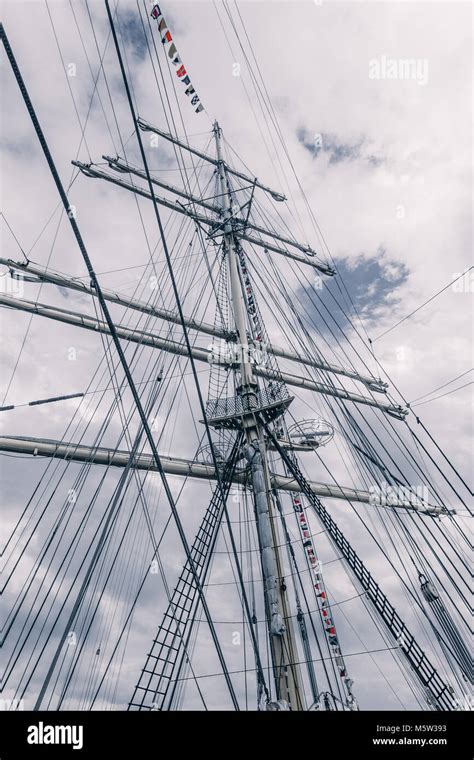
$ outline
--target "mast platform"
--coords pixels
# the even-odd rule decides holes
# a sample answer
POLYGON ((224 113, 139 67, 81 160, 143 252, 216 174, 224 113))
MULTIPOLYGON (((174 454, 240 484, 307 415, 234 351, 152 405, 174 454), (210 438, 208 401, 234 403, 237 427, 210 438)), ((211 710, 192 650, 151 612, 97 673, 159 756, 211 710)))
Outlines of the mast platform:
POLYGON ((282 385, 278 384, 275 388, 261 389, 246 393, 240 393, 235 396, 218 399, 209 399, 206 408, 206 415, 208 424, 216 429, 240 430, 243 426, 243 419, 258 412, 264 418, 266 423, 270 422, 282 415, 294 399, 282 385))

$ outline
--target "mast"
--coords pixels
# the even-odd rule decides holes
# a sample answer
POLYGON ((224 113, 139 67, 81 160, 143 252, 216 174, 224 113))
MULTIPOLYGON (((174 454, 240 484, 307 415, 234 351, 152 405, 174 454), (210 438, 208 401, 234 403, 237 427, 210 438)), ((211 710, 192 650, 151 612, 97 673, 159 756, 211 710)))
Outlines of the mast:
MULTIPOLYGON (((285 394, 287 384, 344 400, 369 405, 402 420, 407 411, 400 408, 272 369, 263 369, 250 360, 253 344, 260 339, 247 289, 246 259, 242 249, 242 240, 299 262, 307 264, 330 276, 335 273, 326 266, 305 258, 317 254, 310 248, 238 217, 247 205, 251 205, 255 186, 280 202, 284 196, 234 169, 224 161, 218 122, 213 127, 217 158, 211 158, 135 117, 110 10, 106 4, 135 126, 153 131, 214 165, 220 190, 215 204, 151 177, 141 141, 139 141, 146 172, 130 166, 119 158, 105 157, 113 171, 127 172, 147 180, 148 190, 142 190, 74 161, 86 176, 103 178, 153 201, 167 259, 169 256, 156 206, 160 204, 211 228, 207 239, 220 238, 224 262, 228 260, 230 292, 227 296, 234 323, 229 330, 196 320, 190 315, 185 318, 170 263, 178 313, 125 297, 100 286, 76 224, 71 223, 88 269, 92 286, 28 263, 19 265, 0 258, 0 263, 36 275, 39 279, 25 278, 27 282, 51 282, 89 294, 100 301, 105 321, 71 311, 0 295, 0 305, 111 335, 143 425, 128 452, 61 441, 0 437, 0 450, 122 468, 120 489, 125 489, 128 476, 135 471, 159 471, 168 497, 167 474, 217 481, 218 483, 192 545, 187 542, 171 493, 168 498, 187 558, 142 674, 148 686, 136 686, 147 694, 166 694, 150 684, 149 658, 160 661, 161 671, 153 665, 153 677, 162 672, 167 681, 166 699, 163 700, 169 710, 175 689, 179 691, 181 668, 189 651, 196 610, 201 602, 236 710, 239 707, 203 591, 231 484, 252 485, 276 701, 271 701, 265 683, 268 710, 305 710, 295 635, 283 576, 286 570, 279 547, 291 544, 277 490, 290 492, 295 506, 295 494, 302 493, 436 708, 453 709, 453 689, 438 674, 368 570, 317 497, 357 500, 373 505, 373 495, 367 492, 306 481, 292 452, 300 450, 286 430, 267 426, 279 417, 281 423, 292 398, 285 394), (238 431, 230 455, 217 458, 207 429, 213 463, 164 456, 158 450, 146 420, 150 406, 144 406, 136 392, 136 384, 119 341, 130 341, 195 361, 223 363, 235 378, 235 397, 210 400, 205 410, 195 381, 206 426, 238 431), (182 326, 186 346, 151 332, 138 331, 115 323, 107 307, 109 301, 182 326), (187 328, 235 343, 237 359, 226 362, 189 342, 187 328), (193 213, 153 194, 153 184, 205 208, 218 219, 193 213), (253 186, 250 203, 235 211, 233 175, 253 186), (248 229, 294 247, 306 256, 248 237, 248 229), (271 472, 272 450, 285 466, 285 477, 271 472), (152 454, 140 452, 140 439, 148 439, 152 454), (283 543, 278 536, 277 518, 282 518, 283 543), (245 457, 246 470, 237 464, 245 457)), ((467 671, 467 652, 435 587, 425 576, 419 576, 424 599, 431 605, 456 660, 467 671)), ((386 393, 384 382, 267 344, 270 354, 363 382, 371 391, 386 393)), ((65 207, 67 199, 5 35, 2 40, 65 207)), ((304 619, 295 585, 297 620, 314 698, 319 690, 308 666, 312 663, 304 619)), ((106 532, 102 533, 69 619, 71 624, 89 586, 96 560, 107 540, 106 532)), ((444 510, 410 501, 389 504, 433 515, 444 510)), ((37 702, 38 706, 46 695, 61 649, 57 648, 37 702)), ((109 503, 105 529, 119 507, 120 490, 109 503)), ((258 684, 266 681, 259 661, 258 642, 254 647, 258 684)), ((29 402, 31 406, 85 395, 73 394, 29 402)), ((240 589, 246 591, 234 546, 235 565, 239 573, 240 589)), ((328 702, 329 691, 318 694, 328 702)), ((353 444, 359 452, 370 459, 370 455, 353 444)), ((0 407, 0 412, 16 406, 0 407)))
POLYGON ((270 641, 278 709, 303 710, 300 676, 297 667, 295 636, 282 580, 283 563, 278 546, 279 542, 272 498, 268 463, 263 431, 254 410, 258 410, 258 387, 249 358, 249 350, 243 293, 236 250, 237 237, 230 219, 232 215, 232 199, 221 147, 221 131, 217 121, 213 125, 217 157, 217 172, 222 202, 223 234, 223 251, 228 260, 231 304, 239 346, 239 364, 240 382, 235 391, 249 412, 241 417, 246 439, 245 456, 249 463, 263 572, 265 605, 270 641))

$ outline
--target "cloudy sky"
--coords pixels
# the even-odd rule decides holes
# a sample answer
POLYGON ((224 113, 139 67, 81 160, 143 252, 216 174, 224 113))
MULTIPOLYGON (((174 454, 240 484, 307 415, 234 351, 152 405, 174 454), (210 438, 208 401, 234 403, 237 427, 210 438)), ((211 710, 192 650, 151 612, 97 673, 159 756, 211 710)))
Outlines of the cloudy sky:
MULTIPOLYGON (((406 401, 421 404, 413 408, 462 474, 468 472, 471 451, 471 386, 472 252, 471 81, 471 5, 453 2, 244 2, 240 3, 167 1, 160 4, 205 111, 195 115, 155 33, 156 50, 147 48, 136 2, 119 0, 117 16, 138 115, 165 129, 171 112, 177 133, 208 153, 213 120, 218 119, 235 165, 288 196, 288 204, 263 203, 276 224, 277 212, 296 237, 334 262, 350 296, 352 312, 334 317, 354 345, 336 345, 313 309, 312 291, 290 262, 274 255, 289 295, 313 321, 308 326, 326 360, 378 372, 378 361, 406 401), (274 111, 269 112, 254 85, 263 81, 274 111), (441 290, 441 294, 398 326, 391 328, 441 290), (160 63, 165 75, 166 94, 160 80, 160 63)), ((74 179, 69 198, 102 286, 151 299, 150 276, 158 273, 158 302, 174 307, 151 205, 116 187, 78 175, 70 160, 105 164, 102 155, 126 155, 130 163, 140 166, 140 157, 102 2, 4 2, 4 25, 65 187, 74 179), (157 245, 155 271, 148 265, 157 245)), ((4 108, 2 127, 3 202, 2 257, 23 259, 6 222, 31 260, 76 277, 85 277, 84 264, 58 203, 56 192, 8 65, 1 67, 4 108)), ((106 344, 89 332, 2 308, 2 403, 20 405, 35 399, 105 387, 111 375, 94 376, 106 344)), ((155 630, 164 595, 148 582, 125 648, 116 690, 110 689, 103 704, 124 707, 155 630)), ((187 378, 182 391, 170 380, 158 414, 160 452, 193 457, 201 431, 188 435, 197 401, 192 379, 187 378)), ((388 708, 417 705, 388 652, 377 660, 354 656, 350 663, 364 709, 381 704, 388 708)), ((141 515, 123 567, 103 598, 96 640, 117 635, 150 557, 140 550, 141 515)), ((168 222, 181 293, 188 311, 212 321, 215 311, 196 237, 193 245, 168 222)), ((74 440, 74 427, 67 428, 78 402, 1 413, 2 434, 74 440)), ((47 462, 1 458, 6 485, 6 536, 10 535, 47 462)), ((333 501, 331 512, 402 607, 408 603, 388 567, 346 504, 333 501)), ((347 653, 385 647, 361 606, 337 620, 347 653)), ((10 601, 13 606, 61 508, 51 493, 52 510, 33 533, 12 584, 10 601)), ((23 284, 22 297, 95 315, 92 299, 48 285, 23 284)), ((342 433, 335 446, 324 451, 324 462, 304 462, 314 480, 328 480, 327 468, 340 484, 364 486, 344 463, 342 433)), ((113 400, 110 392, 94 414, 93 395, 79 407, 76 432, 90 445, 113 400)), ((181 494, 179 503, 190 538, 197 527, 210 488, 192 483, 181 494)), ((321 544, 328 585, 338 601, 355 593, 328 543, 321 544)), ((161 141, 155 146, 144 136, 150 166, 162 179, 179 184, 172 151, 161 141)), ((146 482, 157 537, 169 516, 157 480, 146 482)), ((170 328, 118 309, 112 312, 119 321, 181 339, 180 328, 170 328)), ((272 341, 289 343, 279 310, 260 303, 272 341)), ((295 416, 330 413, 319 396, 299 394, 293 407, 295 416)), ((72 688, 72 704, 78 704, 107 658, 99 666, 85 665, 72 688)), ((86 539, 97 525, 119 475, 111 473, 88 523, 86 539)), ((235 598, 218 596, 216 589, 209 592, 216 618, 235 620, 235 598)), ((118 410, 108 424, 102 444, 127 448, 118 410)), ((208 636, 198 643, 203 673, 215 673, 216 662, 208 636)), ((88 477, 79 512, 70 519, 71 538, 101 474, 88 477)), ((158 359, 145 352, 136 361, 136 381, 147 380, 158 359)), ((225 631, 223 641, 231 666, 238 670, 243 656, 225 631)), ((161 557, 172 584, 183 558, 168 551, 161 557)), ((25 697, 34 699, 48 664, 39 663, 25 697)), ((218 556, 212 579, 230 583, 233 574, 218 556)), ((321 302, 334 313, 336 286, 323 283, 321 302)), ((375 531, 386 541, 384 516, 363 511, 375 531)), ((221 707, 222 679, 206 695, 213 707, 221 707)), ((73 563, 57 591, 59 600, 78 566, 73 563)), ((70 489, 80 469, 72 464, 63 478, 70 489)), ((162 358, 170 379, 179 370, 170 358, 162 358)), ((30 602, 26 599, 14 626, 25 622, 30 602)), ((3 293, 12 294, 8 276, 1 278, 3 293)), ((193 177, 194 189, 204 193, 206 171, 200 185, 193 177)), ((202 393, 207 395, 207 372, 201 373, 202 393)), ((168 547, 176 547, 176 535, 169 528, 168 547)), ((12 674, 13 692, 23 670, 12 674)), ((173 493, 179 494, 180 481, 171 479, 173 493)), ((189 695, 189 706, 199 706, 195 693, 189 695)), ((345 387, 361 393, 361 387, 348 382, 345 387)), ((40 637, 41 610, 34 630, 40 637)), ((127 393, 121 411, 131 409, 127 393)), ((197 338, 197 345, 206 346, 206 336, 197 338)))

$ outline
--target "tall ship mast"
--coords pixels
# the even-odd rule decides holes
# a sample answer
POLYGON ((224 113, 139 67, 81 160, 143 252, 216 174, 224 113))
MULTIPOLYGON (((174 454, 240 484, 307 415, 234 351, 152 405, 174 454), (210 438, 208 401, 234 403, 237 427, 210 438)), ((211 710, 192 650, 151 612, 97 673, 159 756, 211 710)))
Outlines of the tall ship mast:
MULTIPOLYGON (((74 389, 57 374, 49 379, 50 394, 42 397, 31 377, 25 414, 50 410, 17 433, 8 425, 19 405, 3 399, 0 450, 6 463, 28 472, 3 546, 4 590, 8 604, 1 640, 7 656, 3 684, 12 705, 28 699, 27 709, 164 711, 186 709, 286 711, 353 711, 377 708, 383 691, 389 707, 441 711, 468 709, 472 671, 467 635, 469 488, 460 472, 390 381, 358 324, 351 297, 326 249, 293 236, 284 189, 271 187, 243 163, 225 137, 225 125, 212 119, 182 56, 165 3, 131 5, 127 15, 106 0, 99 21, 107 25, 106 52, 95 36, 91 99, 115 125, 100 152, 86 158, 85 125, 68 184, 49 142, 46 115, 36 108, 23 63, 2 24, 1 35, 13 96, 22 107, 60 206, 62 241, 76 265, 69 273, 28 256, 0 258, 6 286, 0 294, 3 309, 47 331, 61 329, 94 347, 78 367, 74 389), (106 284, 97 241, 103 238, 100 219, 111 213, 128 249, 124 270, 133 272, 132 292, 106 284), (147 110, 130 70, 131 29, 154 76, 160 108, 147 110), (201 130, 194 141, 184 127, 181 109, 189 109, 201 130), (140 231, 130 237, 124 223, 133 214, 140 231), (98 217, 84 219, 91 198, 98 217), (325 288, 332 295, 331 309, 320 294, 325 288)), ((283 140, 270 100, 256 78, 276 140, 283 140)), ((98 19, 89 13, 91 42, 98 19)), ((68 358, 76 363, 78 350, 71 345, 68 358)), ((253 54, 247 37, 243 54, 253 54)))

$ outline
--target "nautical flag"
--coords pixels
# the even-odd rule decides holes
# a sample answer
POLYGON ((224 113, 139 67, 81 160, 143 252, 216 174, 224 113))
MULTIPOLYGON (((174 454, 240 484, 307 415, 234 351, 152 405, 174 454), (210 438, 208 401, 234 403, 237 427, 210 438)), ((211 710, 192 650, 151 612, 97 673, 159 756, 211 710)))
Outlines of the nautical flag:
POLYGON ((177 75, 188 89, 185 91, 187 96, 191 96, 191 105, 196 107, 194 112, 199 113, 203 111, 204 107, 200 101, 199 96, 195 93, 195 89, 191 86, 191 82, 189 77, 178 53, 176 46, 172 40, 172 35, 168 28, 165 20, 162 16, 159 5, 155 4, 152 8, 150 16, 158 22, 158 29, 161 35, 161 40, 163 44, 170 43, 168 51, 168 55, 173 65, 178 66, 177 75))

